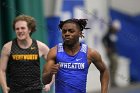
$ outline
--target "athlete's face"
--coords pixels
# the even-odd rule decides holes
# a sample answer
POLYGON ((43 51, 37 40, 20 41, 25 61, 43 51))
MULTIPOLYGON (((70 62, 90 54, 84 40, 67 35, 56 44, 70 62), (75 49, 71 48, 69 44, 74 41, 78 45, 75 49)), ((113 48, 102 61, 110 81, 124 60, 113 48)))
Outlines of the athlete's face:
POLYGON ((82 33, 75 23, 65 23, 62 28, 62 36, 63 40, 66 45, 72 45, 78 42, 79 42, 79 37, 80 37, 82 33))
POLYGON ((15 24, 15 30, 17 38, 18 39, 20 40, 24 40, 30 37, 30 33, 31 31, 27 26, 27 22, 25 21, 17 21, 15 24))

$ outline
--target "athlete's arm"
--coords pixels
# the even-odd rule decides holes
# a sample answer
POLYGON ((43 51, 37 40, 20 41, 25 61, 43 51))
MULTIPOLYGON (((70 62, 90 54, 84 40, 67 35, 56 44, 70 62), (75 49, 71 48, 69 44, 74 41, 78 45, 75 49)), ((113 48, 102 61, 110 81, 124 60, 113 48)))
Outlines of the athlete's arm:
MULTIPOLYGON (((40 58, 42 56, 45 60, 47 63, 47 56, 49 51, 49 47, 45 44, 39 41, 37 41, 37 43, 39 48, 39 52, 40 58)), ((44 89, 46 92, 50 90, 51 85, 53 84, 55 80, 55 79, 53 75, 51 82, 50 83, 45 85, 44 89)))
POLYGON ((109 79, 109 72, 106 66, 102 60, 101 56, 95 49, 94 51, 91 49, 88 50, 89 54, 89 57, 92 62, 100 72, 100 76, 101 88, 101 93, 108 93, 108 89, 109 79))
POLYGON ((6 78, 6 71, 9 57, 10 53, 11 47, 12 42, 8 42, 8 43, 4 45, 1 52, 0 61, 0 83, 2 87, 3 93, 8 93, 9 89, 8 85, 7 87, 6 78))
POLYGON ((43 90, 47 92, 50 91, 51 85, 54 83, 55 79, 55 75, 53 75, 52 80, 50 83, 45 85, 43 89, 45 89, 43 90))
POLYGON ((39 50, 39 56, 42 57, 46 60, 47 60, 47 56, 49 51, 49 47, 45 44, 39 41, 37 41, 38 46, 39 50))
POLYGON ((48 54, 47 58, 47 62, 44 67, 43 72, 43 83, 45 84, 49 84, 51 82, 52 78, 53 75, 56 74, 59 68, 59 65, 54 63, 57 63, 55 62, 56 58, 56 49, 57 51, 56 47, 52 47, 54 48, 51 48, 48 54))

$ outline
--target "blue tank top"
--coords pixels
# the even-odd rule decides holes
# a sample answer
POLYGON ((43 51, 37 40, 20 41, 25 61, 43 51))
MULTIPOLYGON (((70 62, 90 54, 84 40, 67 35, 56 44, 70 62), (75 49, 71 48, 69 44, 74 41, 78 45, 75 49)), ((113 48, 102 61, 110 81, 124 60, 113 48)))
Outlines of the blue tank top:
POLYGON ((60 64, 60 68, 57 74, 56 73, 55 89, 55 93, 86 93, 86 87, 87 77, 89 65, 87 61, 87 50, 88 48, 86 44, 83 44, 81 43, 80 51, 75 55, 73 56, 69 55, 65 52, 63 48, 63 44, 61 43, 59 43, 57 47, 57 51, 56 62, 58 64, 60 64))

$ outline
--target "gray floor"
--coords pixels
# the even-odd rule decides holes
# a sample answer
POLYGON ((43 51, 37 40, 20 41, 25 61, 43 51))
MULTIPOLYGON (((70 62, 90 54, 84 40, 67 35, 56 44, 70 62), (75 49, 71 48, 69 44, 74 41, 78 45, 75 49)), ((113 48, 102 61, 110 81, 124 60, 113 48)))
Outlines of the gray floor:
MULTIPOLYGON (((112 88, 109 89, 109 93, 140 93, 140 84, 131 84, 130 86, 121 88, 118 87, 112 88)), ((96 93, 102 93, 100 92, 93 92, 96 93)), ((92 91, 91 93, 93 93, 92 91)))

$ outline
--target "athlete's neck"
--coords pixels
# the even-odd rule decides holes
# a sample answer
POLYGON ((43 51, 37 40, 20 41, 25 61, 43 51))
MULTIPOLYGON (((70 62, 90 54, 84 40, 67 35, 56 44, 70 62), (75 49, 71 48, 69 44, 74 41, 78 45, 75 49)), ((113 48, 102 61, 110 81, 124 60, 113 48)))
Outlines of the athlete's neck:
POLYGON ((69 45, 64 45, 64 48, 65 52, 69 54, 70 55, 74 55, 78 53, 80 49, 80 43, 75 43, 77 44, 71 45, 67 46, 69 45))
POLYGON ((21 40, 17 39, 17 44, 18 42, 19 47, 25 49, 30 47, 32 43, 32 39, 31 38, 27 38, 29 39, 21 40))

